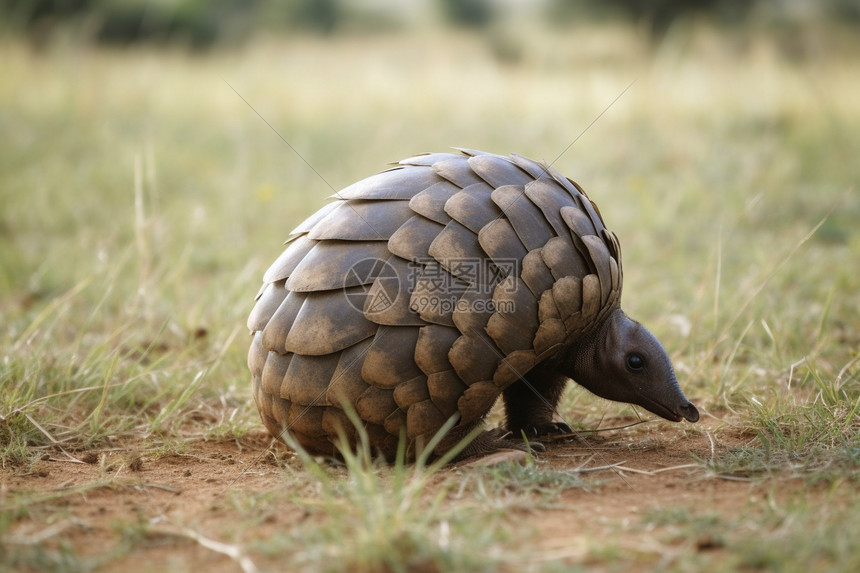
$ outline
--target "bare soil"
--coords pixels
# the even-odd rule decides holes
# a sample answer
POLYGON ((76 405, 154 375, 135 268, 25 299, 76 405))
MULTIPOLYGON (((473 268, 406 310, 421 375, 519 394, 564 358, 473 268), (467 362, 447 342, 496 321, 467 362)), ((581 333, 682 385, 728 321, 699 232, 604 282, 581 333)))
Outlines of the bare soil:
MULTIPOLYGON (((212 541, 227 540, 231 531, 240 541, 259 540, 306 517, 302 508, 288 504, 262 512, 259 520, 248 522, 246 509, 240 532, 234 493, 270 492, 289 486, 278 458, 288 453, 267 451, 269 436, 260 430, 238 442, 196 442, 181 455, 139 456, 128 450, 89 452, 72 456, 50 454, 28 476, 4 472, 0 500, 4 508, 29 500, 3 539, 5 546, 39 546, 48 549, 70 548, 80 557, 105 557, 100 568, 107 571, 185 570, 240 571, 236 561, 193 538, 192 530, 212 541), (135 523, 141 524, 139 537, 135 537, 135 523)), ((714 419, 705 419, 695 426, 658 422, 600 434, 589 439, 550 443, 538 462, 549 469, 593 468, 583 476, 595 485, 568 489, 549 507, 522 508, 511 510, 510 521, 528 534, 529 543, 538 543, 540 560, 600 566, 600 559, 591 548, 611 543, 623 554, 637 555, 634 568, 655 566, 667 551, 724 551, 719 541, 704 534, 694 539, 672 539, 670 533, 649 531, 642 518, 653 511, 679 507, 693 514, 710 513, 728 517, 762 508, 771 499, 798 491, 800 485, 789 480, 748 482, 718 477, 694 463, 693 455, 704 460, 752 439, 714 419)), ((255 564, 264 570, 276 564, 272 556, 250 553, 255 564)), ((614 420, 611 425, 623 425, 626 420, 614 420)))

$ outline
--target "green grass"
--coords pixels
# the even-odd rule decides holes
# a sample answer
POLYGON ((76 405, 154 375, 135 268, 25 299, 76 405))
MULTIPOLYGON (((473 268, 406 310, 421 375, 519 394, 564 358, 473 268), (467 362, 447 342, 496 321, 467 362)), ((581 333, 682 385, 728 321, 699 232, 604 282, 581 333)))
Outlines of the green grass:
MULTIPOLYGON (((741 41, 703 30, 673 37, 654 50, 629 29, 581 29, 569 34, 532 34, 517 65, 500 64, 480 39, 427 32, 418 35, 258 42, 240 51, 192 55, 153 49, 102 50, 68 45, 35 54, 11 38, 0 39, 0 295, 0 466, 5 474, 26 475, 45 453, 94 451, 119 442, 154 456, 182 449, 188 441, 238 439, 260 424, 249 393, 244 322, 261 278, 290 229, 338 189, 415 152, 462 146, 553 160, 635 79, 633 86, 554 165, 584 186, 622 242, 625 266, 624 308, 658 334, 673 356, 683 388, 699 407, 750 438, 747 443, 700 462, 713 476, 778 481, 794 478, 855 488, 860 456, 860 252, 858 175, 860 150, 860 57, 822 30, 818 53, 792 60, 766 35, 741 41), (234 87, 325 179, 316 176, 229 87, 234 87)), ((315 490, 303 498, 232 493, 241 524, 270 502, 305 505, 319 527, 308 533, 283 532, 252 544, 256 552, 273 554, 303 543, 302 563, 311 570, 348 551, 359 569, 482 570, 531 555, 498 513, 525 505, 542 506, 584 483, 536 465, 449 477, 356 463, 339 473, 321 470, 308 461, 285 466, 285 479, 315 490), (409 510, 399 517, 386 513, 391 481, 409 510), (438 501, 415 493, 433 476, 444 482, 438 501), (450 545, 439 550, 443 522, 450 545), (353 525, 368 537, 351 536, 353 525)), ((856 508, 797 507, 732 523, 714 516, 684 513, 672 524, 686 537, 712 525, 736 553, 721 566, 855 569, 856 508), (782 553, 754 545, 736 531, 764 524, 782 553), (812 550, 821 542, 827 551, 821 559, 812 550)), ((585 427, 631 410, 572 390, 564 400, 564 416, 585 427)), ((74 547, 22 556, 29 567, 76 568, 74 547)), ((609 543, 594 555, 610 564, 628 557, 609 543)), ((21 510, 3 514, 0 533, 11 531, 21 510)), ((673 563, 680 571, 700 562, 693 557, 673 563)), ((22 508, 40 502, 26 497, 12 500, 22 508)))
POLYGON ((781 504, 771 496, 746 508, 737 516, 726 518, 714 512, 691 511, 683 508, 671 508, 650 513, 644 517, 640 526, 644 529, 657 528, 659 538, 666 550, 659 566, 661 570, 682 571, 695 567, 715 571, 755 570, 770 571, 850 571, 860 565, 860 555, 856 550, 856 537, 860 523, 856 499, 844 505, 837 501, 817 506, 798 500, 781 504), (728 556, 717 554, 714 549, 723 549, 728 556))
POLYGON ((831 406, 819 403, 808 405, 791 405, 777 404, 770 407, 756 404, 747 429, 756 435, 747 446, 732 448, 718 459, 702 462, 720 476, 752 477, 766 475, 770 477, 802 477, 813 483, 820 481, 832 482, 844 479, 857 480, 860 467, 860 416, 860 399, 831 406))
POLYGON ((273 558, 289 553, 295 567, 311 569, 363 571, 405 571, 495 570, 508 553, 504 548, 505 530, 500 527, 502 512, 482 510, 475 506, 464 512, 464 506, 452 507, 444 503, 455 483, 453 479, 438 476, 439 472, 457 453, 457 448, 430 464, 428 458, 435 444, 433 440, 413 464, 404 463, 405 441, 395 463, 390 468, 374 460, 363 428, 357 425, 362 445, 356 453, 343 448, 344 468, 332 468, 321 465, 296 445, 302 463, 298 473, 291 476, 297 493, 291 495, 293 503, 306 509, 311 526, 305 521, 256 545, 255 549, 273 558), (300 484, 317 483, 316 492, 308 494, 300 484), (436 492, 428 497, 426 492, 431 481, 436 481, 436 492))

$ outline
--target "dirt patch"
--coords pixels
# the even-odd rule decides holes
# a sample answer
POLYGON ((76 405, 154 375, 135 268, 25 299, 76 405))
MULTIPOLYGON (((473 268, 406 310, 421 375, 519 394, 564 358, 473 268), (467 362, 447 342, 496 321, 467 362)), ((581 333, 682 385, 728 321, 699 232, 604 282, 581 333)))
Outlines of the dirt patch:
POLYGON ((229 490, 237 486, 244 492, 263 492, 277 488, 283 472, 266 451, 269 441, 267 434, 259 432, 239 442, 216 443, 199 441, 192 443, 185 453, 151 457, 124 450, 92 452, 73 457, 54 456, 37 464, 32 474, 20 476, 4 475, 2 490, 4 508, 22 499, 28 506, 4 541, 20 544, 35 544, 58 550, 62 543, 71 543, 78 556, 105 562, 109 569, 150 570, 165 566, 202 567, 214 571, 234 571, 238 568, 230 558, 205 548, 182 531, 182 524, 194 523, 196 529, 217 530, 218 523, 230 519, 229 490), (126 555, 122 544, 133 544, 136 549, 126 555), (111 559, 113 551, 118 559, 111 559))
MULTIPOLYGON (((6 510, 19 510, 3 541, 7 547, 37 547, 57 551, 70 548, 79 558, 92 559, 106 570, 145 570, 169 568, 204 568, 211 571, 239 571, 238 563, 207 544, 230 535, 245 540, 262 539, 307 517, 297 505, 259 505, 259 518, 237 533, 237 513, 254 515, 255 507, 237 507, 250 494, 265 495, 291 486, 280 453, 267 452, 268 436, 260 431, 239 442, 193 442, 183 453, 158 456, 142 455, 127 450, 88 452, 73 457, 54 454, 38 463, 30 475, 3 475, 2 504, 6 510), (194 537, 197 533, 207 536, 205 541, 194 537)), ((773 485, 719 478, 701 467, 692 456, 706 460, 750 439, 712 419, 693 426, 658 422, 578 440, 552 443, 538 461, 542 468, 562 471, 587 470, 583 475, 595 480, 589 487, 566 489, 550 507, 514 509, 510 517, 516 528, 531 533, 541 560, 595 565, 601 557, 593 554, 594 544, 605 546, 608 540, 621 551, 645 555, 637 563, 656 565, 667 546, 654 547, 646 516, 676 508, 691 514, 733 515, 752 510, 774 492, 773 485)), ((703 533, 692 539, 668 540, 677 551, 720 551, 720 542, 703 533)), ((776 495, 785 495, 796 486, 783 482, 776 495)), ((255 556, 255 562, 267 562, 272 556, 255 556)))

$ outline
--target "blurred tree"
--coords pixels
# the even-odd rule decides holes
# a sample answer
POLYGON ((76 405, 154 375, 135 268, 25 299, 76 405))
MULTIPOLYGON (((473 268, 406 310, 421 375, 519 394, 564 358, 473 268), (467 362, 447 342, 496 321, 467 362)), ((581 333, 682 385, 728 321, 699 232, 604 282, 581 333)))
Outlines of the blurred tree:
POLYGON ((343 11, 340 0, 1 0, 0 5, 0 19, 3 28, 23 30, 38 44, 46 43, 59 27, 77 29, 82 36, 104 43, 168 42, 180 42, 196 47, 205 47, 217 42, 233 42, 247 38, 260 29, 297 29, 326 33, 333 32, 342 19, 343 11))
MULTIPOLYGON (((850 25, 860 25, 860 0, 534 0, 534 4, 517 4, 515 0, 376 0, 369 2, 362 0, 0 0, 0 31, 22 32, 37 45, 46 45, 58 30, 70 31, 69 37, 108 43, 171 42, 203 47, 216 43, 231 43, 248 39, 261 30, 272 33, 303 31, 326 34, 345 31, 366 31, 396 28, 411 17, 414 22, 422 23, 428 7, 436 8, 448 24, 474 29, 491 30, 507 17, 541 6, 547 7, 551 22, 563 22, 575 19, 590 21, 609 18, 618 18, 647 26, 655 37, 661 37, 677 21, 703 17, 722 24, 743 24, 748 16, 755 16, 759 25, 776 22, 781 26, 797 25, 816 19, 850 25)), ((498 47, 504 59, 511 59, 509 40, 499 37, 498 47)))
POLYGON ((0 5, 4 14, 13 17, 22 22, 29 22, 47 18, 57 19, 59 20, 77 15, 90 8, 93 4, 93 0, 4 0, 0 5))
POLYGON ((494 10, 489 0, 436 0, 445 18, 449 23, 459 26, 473 28, 483 28, 488 26, 492 22, 494 15, 494 10))
POLYGON ((860 0, 828 0, 828 9, 832 16, 838 19, 849 22, 856 25, 860 23, 860 0))
POLYGON ((620 18, 639 23, 646 23, 654 36, 661 36, 678 20, 699 16, 705 16, 724 23, 735 24, 740 23, 755 7, 759 0, 553 0, 550 12, 552 16, 620 18))
POLYGON ((92 0, 3 0, 0 4, 0 25, 7 29, 21 29, 26 30, 33 44, 38 47, 45 45, 58 27, 70 21, 80 19, 92 5, 92 0))
POLYGON ((328 34, 333 32, 341 19, 342 13, 342 8, 337 0, 292 0, 290 9, 293 17, 293 23, 297 24, 301 27, 307 27, 319 32, 328 34))

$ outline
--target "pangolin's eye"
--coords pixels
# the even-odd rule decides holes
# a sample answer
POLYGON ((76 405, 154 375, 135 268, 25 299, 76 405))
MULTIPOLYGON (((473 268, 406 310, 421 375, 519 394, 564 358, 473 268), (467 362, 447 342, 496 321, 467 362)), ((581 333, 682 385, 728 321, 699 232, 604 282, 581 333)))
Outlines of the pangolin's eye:
POLYGON ((626 360, 626 365, 628 369, 633 372, 639 372, 645 368, 645 358, 639 353, 634 352, 627 355, 626 360))

